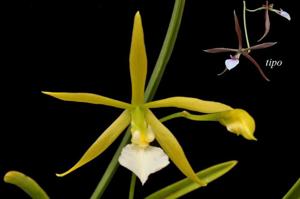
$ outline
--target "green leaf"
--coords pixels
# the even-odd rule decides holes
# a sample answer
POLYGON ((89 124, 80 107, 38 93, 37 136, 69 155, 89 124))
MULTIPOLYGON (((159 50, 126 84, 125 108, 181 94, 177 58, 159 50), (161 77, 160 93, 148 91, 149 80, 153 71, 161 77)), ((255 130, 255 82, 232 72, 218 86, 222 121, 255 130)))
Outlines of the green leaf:
POLYGON ((288 192, 283 198, 284 199, 300 199, 300 177, 298 180, 292 187, 288 192))
POLYGON ((136 182, 136 176, 133 172, 132 174, 130 186, 129 197, 127 198, 131 199, 134 199, 135 186, 136 182))
POLYGON ((154 95, 155 94, 160 82, 165 70, 167 64, 172 54, 180 27, 183 14, 185 5, 185 0, 176 0, 174 4, 173 10, 169 25, 160 53, 149 81, 145 93, 145 102, 150 101, 153 99, 154 95))
POLYGON ((36 199, 49 199, 49 198, 45 191, 31 178, 27 176, 20 172, 16 171, 10 171, 5 174, 4 179, 5 182, 8 183, 15 185, 21 189, 28 194, 31 198, 36 199))
MULTIPOLYGON (((160 198, 169 199, 178 198, 186 194, 199 188, 200 186, 199 184, 195 183, 186 177, 185 179, 181 180, 166 187, 146 197, 145 199, 162 199, 160 198)), ((197 176, 204 181, 204 182, 209 183, 213 181, 222 176, 233 168, 237 163, 237 161, 233 160, 234 161, 230 161, 218 164, 201 171, 197 173, 197 176)))

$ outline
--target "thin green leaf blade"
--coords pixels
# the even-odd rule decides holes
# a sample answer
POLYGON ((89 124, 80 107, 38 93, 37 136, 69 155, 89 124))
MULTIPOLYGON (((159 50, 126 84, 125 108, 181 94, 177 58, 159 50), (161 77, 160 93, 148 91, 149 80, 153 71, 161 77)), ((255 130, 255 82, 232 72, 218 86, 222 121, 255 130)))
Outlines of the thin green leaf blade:
POLYGON ((300 199, 300 177, 297 181, 288 192, 283 198, 284 199, 300 199))
POLYGON ((45 191, 40 187, 36 181, 20 172, 16 171, 10 171, 5 174, 4 179, 5 182, 8 183, 12 184, 18 187, 28 194, 32 199, 49 199, 49 198, 45 191))
POLYGON ((169 24, 167 32, 160 52, 159 56, 157 60, 153 71, 147 86, 145 93, 145 101, 151 101, 153 98, 159 85, 163 75, 166 68, 166 66, 172 54, 180 27, 183 14, 185 5, 185 0, 176 0, 174 4, 172 15, 169 24))
MULTIPOLYGON (((146 197, 145 199, 157 199, 162 198, 169 199, 178 198, 186 194, 199 188, 200 186, 201 185, 195 183, 186 177, 185 179, 181 180, 166 187, 146 197)), ((213 181, 222 176, 233 168, 237 163, 237 161, 233 160, 229 161, 212 166, 208 168, 197 173, 197 176, 201 179, 207 183, 209 183, 213 181)))

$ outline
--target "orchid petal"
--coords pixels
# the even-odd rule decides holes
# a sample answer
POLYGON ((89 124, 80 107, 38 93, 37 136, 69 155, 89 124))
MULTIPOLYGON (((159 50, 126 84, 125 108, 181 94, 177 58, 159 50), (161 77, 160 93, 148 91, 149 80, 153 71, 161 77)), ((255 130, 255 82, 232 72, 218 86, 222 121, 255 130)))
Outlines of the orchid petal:
POLYGON ((128 109, 132 107, 132 105, 124 102, 106 97, 100 95, 88 93, 78 93, 58 92, 49 92, 43 91, 42 93, 56 98, 62 100, 66 101, 77 102, 86 103, 103 105, 110 106, 123 109, 128 109))
POLYGON ((256 140, 256 139, 253 134, 254 134, 255 128, 255 122, 253 118, 244 110, 240 109, 234 109, 234 110, 223 112, 219 114, 218 119, 220 123, 226 127, 228 131, 234 133, 238 135, 242 135, 245 138, 249 140, 256 140))
POLYGON ((237 66, 239 63, 239 59, 233 58, 229 59, 226 59, 225 61, 225 65, 228 70, 230 70, 237 66))
POLYGON ((119 160, 120 165, 124 166, 125 167, 131 171, 137 176, 138 176, 142 184, 144 184, 148 178, 149 175, 158 171, 162 169, 168 165, 169 161, 168 157, 161 148, 157 147, 149 146, 145 148, 139 147, 138 145, 132 144, 127 144, 122 150, 119 160))
POLYGON ((232 110, 233 109, 229 106, 218 102, 201 100, 196 98, 186 97, 169 97, 171 98, 166 98, 161 100, 153 101, 145 104, 144 106, 147 108, 154 108, 171 107, 175 107, 193 111, 204 113, 211 113, 223 111, 232 110))
MULTIPOLYGON (((285 18, 290 21, 291 19, 291 18, 288 12, 284 11, 281 9, 278 13, 279 15, 285 18)), ((277 12, 276 11, 276 13, 277 13, 277 12)))
POLYGON ((250 47, 249 50, 255 50, 268 48, 273 46, 278 43, 276 42, 266 42, 261 44, 255 45, 250 47))
POLYGON ((89 162, 98 156, 108 148, 130 123, 130 114, 128 110, 125 110, 98 138, 90 147, 76 164, 66 172, 59 174, 55 174, 59 177, 65 176, 66 175, 70 173, 89 162))
POLYGON ((234 15, 235 29, 238 41, 238 48, 241 49, 242 47, 242 41, 243 43, 242 39, 242 35, 241 30, 237 16, 235 11, 234 10, 234 15))
POLYGON ((238 52, 238 49, 234 49, 228 48, 218 47, 220 48, 213 48, 204 50, 204 52, 211 53, 217 53, 232 52, 238 52))
POLYGON ((133 28, 131 45, 129 63, 130 61, 130 72, 132 88, 132 103, 135 104, 140 104, 144 103, 144 95, 145 83, 147 71, 147 59, 145 46, 144 41, 144 36, 141 17, 139 12, 137 12, 134 19, 134 23, 133 28))
POLYGON ((206 183, 199 179, 193 170, 188 161, 183 150, 174 135, 160 122, 150 110, 149 109, 146 113, 146 118, 148 122, 151 126, 158 142, 163 149, 178 168, 181 172, 193 181, 197 183, 202 186, 206 186, 206 183))
MULTIPOLYGON (((267 36, 270 30, 270 22, 269 13, 269 9, 265 9, 265 31, 263 35, 258 41, 259 42, 267 36)), ((267 0, 266 2, 266 8, 267 8, 269 7, 268 2, 267 0)))
POLYGON ((252 56, 251 56, 247 53, 243 53, 241 54, 247 58, 247 59, 255 65, 261 75, 266 81, 270 81, 266 75, 264 73, 260 66, 252 56))

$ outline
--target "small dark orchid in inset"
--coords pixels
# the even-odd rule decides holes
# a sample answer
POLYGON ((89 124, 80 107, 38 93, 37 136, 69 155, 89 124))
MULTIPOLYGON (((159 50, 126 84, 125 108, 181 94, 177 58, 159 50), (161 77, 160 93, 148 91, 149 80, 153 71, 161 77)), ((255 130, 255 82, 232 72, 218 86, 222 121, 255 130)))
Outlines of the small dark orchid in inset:
POLYGON ((242 47, 243 42, 242 38, 242 34, 238 19, 236 15, 235 10, 234 12, 235 29, 236 33, 238 42, 238 49, 220 47, 218 48, 213 48, 205 50, 204 51, 208 53, 216 53, 231 52, 235 53, 234 55, 230 55, 230 58, 225 60, 225 69, 219 74, 217 75, 221 75, 223 74, 228 70, 230 70, 236 67, 239 63, 239 59, 242 54, 245 57, 256 66, 261 75, 265 80, 270 81, 264 73, 260 66, 252 56, 250 56, 250 51, 253 50, 262 49, 270 47, 276 44, 278 42, 268 42, 260 44, 245 48, 242 47))
POLYGON ((291 19, 289 13, 281 9, 274 9, 274 4, 269 4, 269 3, 267 0, 266 3, 260 7, 256 9, 252 10, 250 9, 245 9, 249 12, 257 12, 255 11, 265 10, 265 31, 263 35, 258 41, 258 42, 265 38, 269 32, 270 30, 270 22, 269 11, 273 12, 285 18, 290 21, 291 19))

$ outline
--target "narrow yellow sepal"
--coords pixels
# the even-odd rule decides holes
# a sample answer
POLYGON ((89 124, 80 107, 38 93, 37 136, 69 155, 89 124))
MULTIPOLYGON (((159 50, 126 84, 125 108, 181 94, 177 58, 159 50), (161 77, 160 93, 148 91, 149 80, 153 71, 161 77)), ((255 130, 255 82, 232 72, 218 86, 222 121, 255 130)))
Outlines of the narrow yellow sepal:
POLYGON ((56 98, 62 100, 66 101, 79 102, 86 103, 104 105, 119 108, 124 109, 128 109, 132 107, 132 105, 128 103, 106 97, 100 95, 89 93, 80 93, 60 92, 50 92, 42 91, 42 93, 56 98))
POLYGON ((60 174, 55 174, 59 177, 65 176, 75 170, 89 162, 98 156, 108 148, 130 123, 130 111, 126 110, 99 136, 99 137, 85 153, 77 163, 71 168, 69 170, 65 172, 60 174))
POLYGON ((130 64, 130 71, 132 90, 132 104, 143 104, 144 102, 144 94, 145 84, 147 72, 147 59, 145 46, 144 41, 144 36, 141 17, 139 12, 137 12, 134 18, 134 22, 132 36, 130 54, 129 62, 130 64))
POLYGON ((146 119, 148 123, 152 128, 156 139, 160 145, 174 163, 182 173, 196 183, 202 186, 206 186, 206 183, 197 177, 197 176, 190 165, 187 159, 183 150, 174 135, 162 124, 150 110, 146 110, 146 119))
POLYGON ((201 100, 196 98, 186 97, 171 97, 164 99, 150 102, 145 104, 146 109, 147 108, 154 108, 171 107, 175 107, 193 111, 204 113, 211 113, 225 111, 231 110, 233 109, 229 106, 218 102, 201 100))

